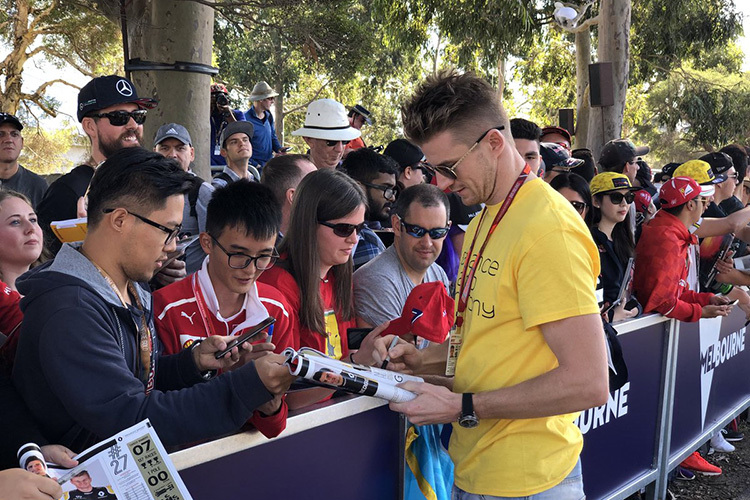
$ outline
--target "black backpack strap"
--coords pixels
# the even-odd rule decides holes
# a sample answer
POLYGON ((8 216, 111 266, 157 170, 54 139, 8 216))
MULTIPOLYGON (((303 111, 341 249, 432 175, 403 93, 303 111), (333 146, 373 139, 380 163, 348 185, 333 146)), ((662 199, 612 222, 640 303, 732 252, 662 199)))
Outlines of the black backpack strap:
POLYGON ((197 176, 193 176, 192 180, 191 178, 192 185, 188 193, 188 201, 190 209, 190 215, 193 217, 197 217, 196 205, 199 196, 199 192, 203 182, 201 178, 197 176))

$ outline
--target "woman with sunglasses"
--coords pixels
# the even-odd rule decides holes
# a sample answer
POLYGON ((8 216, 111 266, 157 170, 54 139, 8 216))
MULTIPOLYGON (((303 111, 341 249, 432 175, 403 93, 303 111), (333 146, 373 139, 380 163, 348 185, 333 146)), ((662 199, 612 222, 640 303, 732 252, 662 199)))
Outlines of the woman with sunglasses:
POLYGON ((593 223, 592 200, 590 188, 588 182, 581 176, 575 173, 569 172, 566 172, 557 174, 550 182, 550 186, 566 198, 583 219, 588 227, 592 227, 593 223))
MULTIPOLYGON (((621 285, 625 277, 629 259, 635 256, 635 243, 630 221, 630 207, 634 199, 634 191, 638 189, 633 187, 626 175, 613 172, 605 172, 595 176, 591 181, 592 205, 591 209, 593 218, 590 228, 593 238, 599 249, 601 265, 601 283, 603 287, 603 297, 605 308, 607 304, 613 305, 617 301, 621 285)), ((616 321, 637 316, 639 312, 638 304, 628 303, 626 299, 612 310, 613 316, 608 319, 616 321)))
POLYGON ((331 169, 321 169, 304 176, 295 193, 288 230, 279 248, 281 259, 275 266, 262 274, 259 280, 275 287, 284 295, 299 326, 299 347, 311 347, 334 358, 347 358, 349 354, 346 337, 347 328, 356 328, 352 291, 352 254, 363 226, 367 201, 364 193, 354 180, 342 173, 331 169))

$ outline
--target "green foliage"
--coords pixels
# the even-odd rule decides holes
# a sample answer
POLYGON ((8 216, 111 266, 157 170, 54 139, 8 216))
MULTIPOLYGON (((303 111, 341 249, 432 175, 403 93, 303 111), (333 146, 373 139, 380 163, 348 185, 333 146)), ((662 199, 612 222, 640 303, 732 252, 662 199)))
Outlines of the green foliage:
POLYGON ((705 70, 683 69, 672 74, 666 79, 654 85, 648 95, 648 103, 654 115, 654 124, 668 134, 682 133, 682 140, 688 144, 690 149, 711 151, 731 142, 746 143, 750 135, 750 126, 746 118, 750 113, 750 85, 747 81, 748 75, 729 74, 721 70, 705 70))
POLYGON ((24 147, 19 162, 34 172, 41 174, 49 174, 58 173, 71 164, 71 159, 66 155, 73 145, 81 145, 81 138, 75 126, 69 124, 66 128, 49 131, 45 131, 40 128, 26 127, 23 132, 24 140, 24 147))
POLYGON ((529 119, 542 126, 558 122, 558 108, 576 108, 575 44, 570 35, 564 34, 558 30, 545 30, 535 37, 535 42, 528 50, 524 57, 515 63, 514 76, 521 84, 520 91, 531 104, 528 114, 529 119))
POLYGON ((631 82, 647 81, 656 75, 663 77, 683 60, 699 61, 702 55, 724 47, 742 32, 742 14, 737 11, 732 0, 641 0, 633 2, 631 33, 631 82))

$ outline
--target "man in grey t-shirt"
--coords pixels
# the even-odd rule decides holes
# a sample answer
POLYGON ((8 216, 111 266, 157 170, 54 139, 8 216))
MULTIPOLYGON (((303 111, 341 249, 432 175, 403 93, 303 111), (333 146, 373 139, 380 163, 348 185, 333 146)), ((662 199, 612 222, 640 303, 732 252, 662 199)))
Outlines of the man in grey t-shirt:
POLYGON ((442 249, 443 242, 449 228, 449 203, 446 195, 434 185, 420 184, 408 188, 399 194, 391 218, 394 235, 394 244, 354 273, 354 301, 359 327, 373 327, 400 316, 407 297, 415 286, 425 282, 442 281, 448 290, 449 282, 444 271, 435 262, 442 249))

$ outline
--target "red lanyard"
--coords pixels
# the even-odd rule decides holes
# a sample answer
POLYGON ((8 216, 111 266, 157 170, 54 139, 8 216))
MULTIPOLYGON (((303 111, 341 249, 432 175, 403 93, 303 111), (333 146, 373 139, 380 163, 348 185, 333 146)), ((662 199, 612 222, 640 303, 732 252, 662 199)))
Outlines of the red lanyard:
POLYGON ((483 210, 468 253, 466 259, 461 276, 461 284, 459 296, 458 312, 458 316, 456 320, 456 324, 459 328, 463 322, 462 314, 466 309, 468 302, 468 298, 477 267, 487 243, 502 219, 503 219, 519 190, 526 180, 530 172, 530 167, 527 163, 517 178, 494 219, 486 237, 482 245, 477 253, 472 265, 469 267, 469 262, 473 253, 476 241, 482 225, 483 220, 487 212, 486 205, 483 210), (467 269, 471 268, 467 277, 467 269))
POLYGON ((202 320, 208 336, 213 336, 217 335, 214 330, 213 325, 207 311, 207 306, 197 277, 198 273, 194 273, 192 279, 192 286, 194 295, 196 299, 196 303, 202 320))

